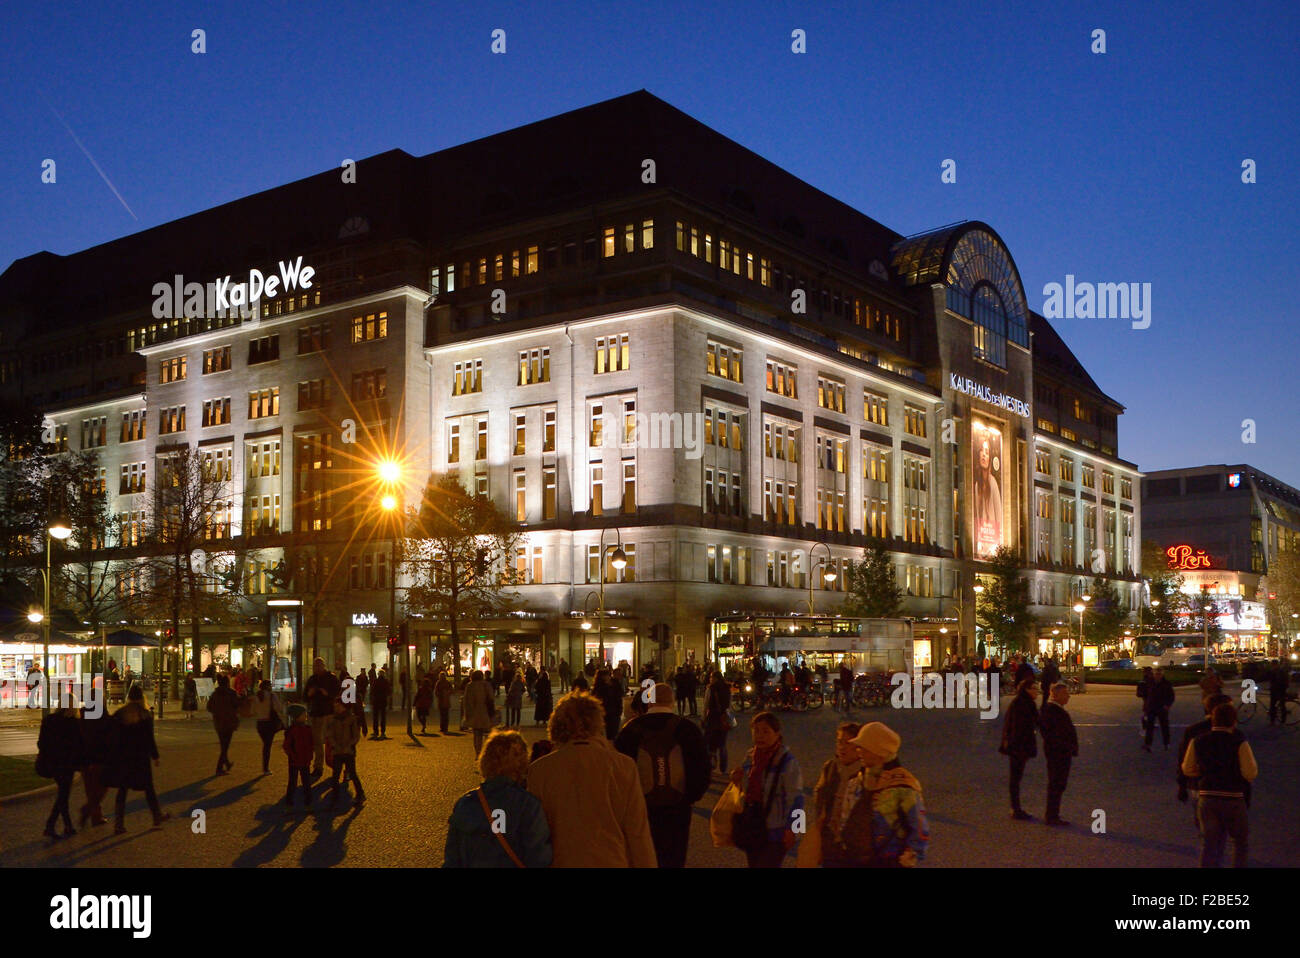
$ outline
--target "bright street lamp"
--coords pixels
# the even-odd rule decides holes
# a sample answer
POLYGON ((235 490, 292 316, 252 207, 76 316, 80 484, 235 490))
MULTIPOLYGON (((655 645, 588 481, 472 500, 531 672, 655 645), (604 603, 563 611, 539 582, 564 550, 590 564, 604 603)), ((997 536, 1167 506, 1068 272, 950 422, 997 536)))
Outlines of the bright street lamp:
POLYGON ((627 557, 621 546, 621 532, 617 526, 602 528, 600 538, 600 592, 599 597, 600 603, 598 645, 598 657, 603 668, 604 658, 603 628, 605 604, 604 597, 604 591, 606 579, 605 568, 606 548, 604 542, 605 533, 611 528, 616 532, 616 541, 615 548, 608 563, 617 571, 622 571, 627 565, 627 557))
POLYGON ((829 548, 824 542, 817 542, 808 550, 808 561, 809 567, 808 571, 809 615, 815 615, 813 591, 814 576, 813 571, 813 553, 818 546, 826 549, 827 555, 824 565, 828 570, 822 575, 827 584, 833 583, 836 577, 836 573, 829 570, 829 563, 832 558, 829 548))
MULTIPOLYGON (((390 613, 387 633, 390 647, 392 635, 398 630, 396 620, 397 554, 399 526, 399 504, 395 488, 403 477, 400 463, 390 458, 377 462, 376 469, 377 475, 386 488, 380 500, 380 508, 394 517, 391 543, 390 582, 390 613)), ((406 660, 407 688, 406 711, 408 736, 413 736, 412 711, 410 706, 415 690, 411 687, 414 680, 414 672, 411 666, 409 642, 402 651, 406 660)), ((390 652, 395 671, 397 666, 396 655, 390 652)))

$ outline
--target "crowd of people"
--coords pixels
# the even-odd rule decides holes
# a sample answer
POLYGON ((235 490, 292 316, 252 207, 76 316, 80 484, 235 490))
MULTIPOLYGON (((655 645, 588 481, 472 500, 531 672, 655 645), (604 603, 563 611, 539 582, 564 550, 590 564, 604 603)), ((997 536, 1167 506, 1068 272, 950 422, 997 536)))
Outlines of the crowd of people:
MULTIPOLYGON (((802 771, 784 741, 779 716, 762 710, 749 722, 750 744, 738 765, 728 763, 728 736, 738 722, 731 708, 731 683, 719 672, 683 665, 665 683, 649 670, 635 686, 626 663, 615 669, 589 662, 576 672, 560 659, 561 698, 555 702, 549 669, 526 663, 470 672, 458 690, 446 670, 417 670, 415 682, 398 681, 424 732, 436 706, 440 731, 447 734, 454 699, 460 700, 459 730, 469 734, 483 783, 458 800, 450 815, 444 858, 446 867, 685 867, 693 812, 717 776, 726 787, 712 815, 714 844, 738 847, 751 867, 779 867, 797 845, 799 865, 828 867, 911 867, 923 860, 929 837, 921 785, 899 762, 900 736, 881 722, 842 724, 805 809, 802 771), (533 702, 535 724, 546 726, 546 737, 529 748, 520 731, 524 697, 533 702)), ((393 694, 387 668, 332 673, 316 658, 300 704, 286 706, 266 679, 242 696, 229 674, 218 673, 207 703, 217 738, 216 776, 232 769, 229 747, 242 715, 252 715, 262 744, 262 773, 270 775, 275 736, 282 730, 288 773, 284 803, 293 808, 298 789, 305 809, 326 765, 333 769, 326 796, 337 808, 350 785, 354 810, 363 808, 366 795, 356 766, 360 740, 383 740, 393 694)), ((56 709, 42 722, 37 772, 56 781, 57 794, 44 831, 51 839, 74 833, 70 808, 73 778, 80 771, 86 793, 79 824, 104 824, 102 801, 109 788, 117 788, 115 831, 124 832, 128 792, 142 790, 157 827, 165 820, 151 778, 160 758, 142 688, 134 685, 124 706, 104 720, 91 720, 72 707, 56 709)), ((1220 865, 1230 838, 1237 866, 1247 861, 1249 790, 1259 770, 1218 674, 1209 669, 1199 685, 1205 718, 1187 729, 1178 748, 1177 799, 1194 804, 1204 866, 1220 865)), ((1066 827, 1060 811, 1080 741, 1068 709, 1071 695, 1050 658, 1037 669, 1015 656, 1006 666, 1016 692, 1005 711, 999 751, 1008 757, 1011 817, 1021 821, 1034 820, 1021 801, 1021 781, 1041 742, 1047 777, 1044 823, 1066 827)), ((1168 750, 1174 687, 1159 668, 1152 668, 1137 685, 1144 749, 1149 753, 1157 726, 1168 750)))

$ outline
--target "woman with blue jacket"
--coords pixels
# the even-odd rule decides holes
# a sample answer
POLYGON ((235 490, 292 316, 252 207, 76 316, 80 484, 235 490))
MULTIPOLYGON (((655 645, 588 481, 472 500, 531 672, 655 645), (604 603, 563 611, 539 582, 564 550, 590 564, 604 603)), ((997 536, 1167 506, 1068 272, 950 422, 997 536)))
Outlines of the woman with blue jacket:
POLYGON ((745 851, 749 868, 778 868, 796 841, 794 826, 803 816, 804 801, 801 770, 792 753, 784 746, 779 718, 773 713, 765 711, 755 715, 750 724, 754 745, 739 768, 732 772, 731 782, 741 789, 744 799, 744 810, 737 815, 736 845, 745 851), (763 828, 758 828, 756 823, 761 820, 763 828))
POLYGON ((524 788, 530 753, 524 739, 517 731, 496 730, 486 739, 479 757, 479 770, 485 781, 456 802, 450 817, 443 862, 443 868, 464 867, 529 868, 552 866, 552 851, 549 825, 540 800, 524 788))

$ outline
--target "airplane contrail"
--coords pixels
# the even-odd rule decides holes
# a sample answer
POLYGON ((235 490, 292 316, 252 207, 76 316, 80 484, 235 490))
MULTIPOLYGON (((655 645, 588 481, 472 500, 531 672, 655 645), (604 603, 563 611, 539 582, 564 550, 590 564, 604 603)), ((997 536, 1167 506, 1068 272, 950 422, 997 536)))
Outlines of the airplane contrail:
POLYGON ((118 190, 112 183, 99 165, 61 115, 47 102, 47 105, 65 128, 75 143, 87 158, 106 184, 131 216, 138 221, 138 219, 118 190))

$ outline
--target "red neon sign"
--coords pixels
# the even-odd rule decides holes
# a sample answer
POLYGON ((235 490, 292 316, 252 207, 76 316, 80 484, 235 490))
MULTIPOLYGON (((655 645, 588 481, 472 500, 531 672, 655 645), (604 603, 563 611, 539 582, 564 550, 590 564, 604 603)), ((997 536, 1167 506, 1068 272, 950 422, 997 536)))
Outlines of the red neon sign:
POLYGON ((1177 570, 1186 570, 1207 569, 1211 568, 1211 558, 1202 550, 1195 550, 1190 545, 1180 544, 1166 549, 1165 554, 1168 559, 1169 568, 1177 570))

